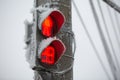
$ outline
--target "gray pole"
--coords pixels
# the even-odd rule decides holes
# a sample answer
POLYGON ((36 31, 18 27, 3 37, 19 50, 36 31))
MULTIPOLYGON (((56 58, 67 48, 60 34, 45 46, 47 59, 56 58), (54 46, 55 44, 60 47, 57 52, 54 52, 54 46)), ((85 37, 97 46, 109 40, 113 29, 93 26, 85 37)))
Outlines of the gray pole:
MULTIPOLYGON (((73 80, 73 62, 74 58, 73 60, 72 45, 72 43, 73 39, 72 41, 73 36, 72 29, 71 14, 71 0, 35 0, 35 7, 37 7, 41 5, 43 5, 47 3, 57 3, 59 4, 54 4, 51 6, 58 7, 59 10, 64 14, 65 18, 66 18, 65 23, 63 27, 59 33, 57 35, 58 38, 62 40, 66 47, 66 50, 65 55, 63 55, 56 65, 57 66, 53 69, 56 71, 52 72, 53 71, 40 70, 40 69, 36 71, 35 69, 35 74, 34 79, 37 80, 73 80)), ((37 16, 35 17, 34 15, 34 19, 36 19, 35 21, 37 21, 37 18, 36 20, 37 16)), ((37 60, 36 63, 37 65, 37 60)), ((36 37, 37 39, 37 36, 36 37)))

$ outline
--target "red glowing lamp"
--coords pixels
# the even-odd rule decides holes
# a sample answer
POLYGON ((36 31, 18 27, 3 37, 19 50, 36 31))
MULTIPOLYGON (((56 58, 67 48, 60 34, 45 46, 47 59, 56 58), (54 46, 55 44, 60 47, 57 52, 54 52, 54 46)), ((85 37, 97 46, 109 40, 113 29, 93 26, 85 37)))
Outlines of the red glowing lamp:
MULTIPOLYGON (((42 46, 42 44, 41 44, 41 49, 39 53, 39 57, 40 57, 40 62, 42 62, 43 64, 47 64, 47 65, 54 65, 58 61, 64 53, 66 49, 64 45, 60 40, 57 39, 54 39, 50 41, 47 41, 47 40, 43 41, 42 43, 46 43, 49 42, 47 45, 44 45, 44 47, 42 46), (43 49, 42 49, 43 48, 43 49)), ((49 40, 49 39, 48 39, 49 40)))
POLYGON ((52 37, 56 35, 62 27, 63 23, 64 25, 65 18, 63 14, 59 11, 57 10, 52 10, 54 11, 50 11, 46 17, 42 20, 41 24, 41 28, 42 34, 46 37, 52 37))
POLYGON ((45 48, 41 55, 41 62, 46 64, 53 65, 55 62, 55 51, 54 47, 50 46, 49 46, 45 48))

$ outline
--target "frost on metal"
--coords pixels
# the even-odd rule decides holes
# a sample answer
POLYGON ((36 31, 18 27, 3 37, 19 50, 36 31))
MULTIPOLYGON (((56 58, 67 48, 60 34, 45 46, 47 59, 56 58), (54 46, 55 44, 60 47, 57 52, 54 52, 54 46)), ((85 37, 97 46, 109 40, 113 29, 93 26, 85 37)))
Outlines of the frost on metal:
MULTIPOLYGON (((53 3, 46 3, 46 4, 41 5, 37 7, 34 7, 31 11, 31 12, 35 12, 37 10, 40 12, 48 11, 50 9, 58 9, 58 7, 51 8, 51 5, 53 5, 53 3)), ((54 4, 58 5, 58 3, 54 3, 54 4)))
POLYGON ((40 59, 40 56, 39 56, 45 48, 49 45, 50 45, 51 42, 55 40, 59 40, 55 37, 51 38, 49 38, 42 40, 40 44, 39 45, 38 50, 39 48, 38 52, 38 56, 40 59))
POLYGON ((64 48, 64 49, 61 54, 63 55, 63 53, 64 53, 66 49, 65 46, 61 40, 56 38, 57 37, 52 37, 54 38, 49 38, 42 40, 38 48, 39 49, 38 52, 38 57, 41 58, 39 55, 41 55, 42 51, 49 45, 54 41, 59 41, 62 45, 64 48))
POLYGON ((41 25, 45 18, 53 11, 58 10, 56 9, 49 9, 51 8, 48 9, 40 14, 39 17, 40 17, 39 20, 40 21, 39 24, 39 28, 41 31, 41 25))
POLYGON ((36 58, 35 49, 35 45, 36 47, 35 43, 34 34, 33 26, 34 26, 33 22, 31 23, 30 23, 27 21, 25 21, 26 31, 25 37, 25 41, 27 46, 26 49, 26 59, 28 63, 29 63, 31 68, 33 68, 35 65, 35 56, 36 58))
MULTIPOLYGON (((41 31, 41 24, 47 16, 53 12, 53 11, 57 11, 62 14, 58 9, 58 7, 50 7, 54 4, 50 3, 47 3, 45 4, 32 9, 31 12, 35 13, 33 12, 37 11, 39 13, 38 16, 39 16, 38 20, 39 18, 38 22, 39 20, 38 26, 39 24, 39 28, 41 31)), ((57 3, 53 3, 57 5, 59 4, 57 3)), ((65 20, 65 17, 64 18, 65 20)))
POLYGON ((25 23, 25 40, 24 40, 26 44, 29 44, 31 38, 32 30, 33 23, 31 23, 26 20, 25 19, 24 25, 25 23))
MULTIPOLYGON (((36 9, 38 13, 41 13, 37 15, 39 15, 39 16, 38 20, 39 18, 38 22, 39 21, 38 25, 40 30, 41 30, 41 25, 45 18, 50 15, 53 11, 56 11, 60 13, 61 15, 62 13, 56 8, 50 8, 49 5, 43 5, 45 6, 40 6, 35 9, 35 11, 36 9)), ((65 20, 65 17, 64 18, 65 20)))

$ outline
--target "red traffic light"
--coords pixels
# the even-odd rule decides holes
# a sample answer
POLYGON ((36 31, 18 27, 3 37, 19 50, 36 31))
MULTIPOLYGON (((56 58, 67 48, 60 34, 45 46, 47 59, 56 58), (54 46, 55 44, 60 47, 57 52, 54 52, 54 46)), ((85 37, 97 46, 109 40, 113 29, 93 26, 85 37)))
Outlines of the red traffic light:
POLYGON ((55 25, 53 20, 51 16, 49 16, 43 21, 42 26, 42 34, 48 37, 51 36, 52 36, 54 29, 55 25))
MULTIPOLYGON (((40 59, 40 62, 44 63, 42 64, 53 65, 58 61, 65 51, 66 50, 64 44, 59 40, 56 39, 52 40, 50 42, 48 41, 50 43, 43 47, 45 48, 41 51, 40 51, 39 55, 40 59)), ((44 42, 43 40, 44 44, 46 41, 44 42)))
POLYGON ((41 30, 43 35, 47 37, 52 37, 56 35, 58 33, 62 26, 65 20, 64 16, 61 12, 57 10, 52 10, 54 11, 50 11, 48 15, 45 17, 41 23, 41 30))
POLYGON ((55 51, 54 47, 50 46, 49 46, 45 48, 41 55, 41 62, 46 64, 50 64, 50 65, 54 64, 55 60, 55 51))

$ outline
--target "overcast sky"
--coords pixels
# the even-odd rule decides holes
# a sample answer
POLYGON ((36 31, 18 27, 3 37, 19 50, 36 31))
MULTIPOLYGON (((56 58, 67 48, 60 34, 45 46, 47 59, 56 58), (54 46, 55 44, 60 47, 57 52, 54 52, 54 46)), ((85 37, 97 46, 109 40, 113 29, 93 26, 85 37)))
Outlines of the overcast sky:
MULTIPOLYGON (((33 75, 34 75, 33 71, 29 68, 29 64, 27 62, 25 58, 25 45, 24 41, 25 29, 24 22, 26 18, 28 21, 32 21, 32 15, 30 12, 30 11, 33 6, 33 0, 0 0, 0 80, 33 80, 33 75)), ((73 30, 75 34, 77 44, 77 48, 75 56, 74 73, 74 80, 108 80, 108 79, 100 64, 92 47, 87 36, 86 37, 86 33, 80 21, 79 20, 75 10, 73 6, 72 8, 73 30)), ((97 48, 110 76, 111 76, 111 79, 113 79, 105 54, 96 25, 91 10, 88 0, 75 0, 75 2, 79 8, 80 13, 84 20, 88 30, 97 48)), ((118 44, 116 40, 115 34, 113 30, 113 26, 112 26, 108 12, 106 7, 107 5, 101 1, 102 9, 103 9, 105 18, 107 22, 107 26, 109 29, 109 33, 112 40, 113 45, 114 43, 114 48, 118 59, 120 59, 120 55, 117 54, 120 53, 118 44)), ((108 39, 105 30, 97 4, 95 0, 94 1, 94 3, 96 7, 97 12, 99 16, 104 34, 108 42, 108 39)), ((118 31, 118 27, 116 24, 116 20, 114 14, 114 10, 110 8, 114 22, 115 26, 114 26, 117 32, 117 36, 118 35, 120 34, 118 31)), ((117 13, 117 17, 120 18, 120 14, 117 13)), ((115 1, 119 1, 115 3, 120 4, 120 1, 118 0, 115 1)), ((111 50, 111 48, 109 42, 108 43, 111 50)), ((119 40, 120 42, 120 37, 119 40)))

